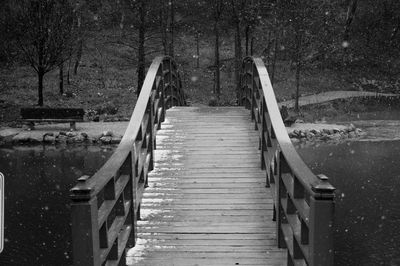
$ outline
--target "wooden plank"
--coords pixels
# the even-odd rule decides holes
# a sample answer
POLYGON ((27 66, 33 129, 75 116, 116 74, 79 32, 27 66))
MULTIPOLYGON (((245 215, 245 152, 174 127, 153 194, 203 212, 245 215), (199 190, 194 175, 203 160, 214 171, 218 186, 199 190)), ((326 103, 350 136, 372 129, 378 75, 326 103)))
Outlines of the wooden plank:
POLYGON ((149 186, 144 192, 141 207, 141 219, 138 223, 138 244, 127 253, 127 265, 282 265, 286 265, 286 250, 278 249, 276 245, 276 224, 272 221, 273 213, 273 201, 269 189, 265 187, 266 172, 260 169, 261 164, 258 135, 248 113, 243 108, 205 108, 188 107, 184 108, 172 108, 167 111, 166 119, 157 135, 157 149, 155 153, 155 169, 149 176, 149 186))
POLYGON ((242 265, 251 266, 257 265, 280 266, 285 265, 279 260, 273 259, 269 260, 263 259, 229 259, 231 258, 224 259, 220 258, 216 259, 202 258, 173 258, 167 261, 164 259, 151 259, 144 261, 140 259, 136 258, 131 258, 127 260, 128 265, 155 266, 153 265, 172 266, 177 266, 200 265, 214 266, 235 265, 242 265))
POLYGON ((275 233, 250 234, 214 234, 210 233, 204 234, 176 234, 154 233, 141 233, 140 235, 141 239, 157 239, 166 240, 170 239, 181 240, 193 241, 193 240, 216 241, 226 240, 229 241, 238 241, 247 240, 251 241, 264 240, 276 240, 275 233))
MULTIPOLYGON (((265 191, 265 187, 252 188, 196 188, 188 189, 176 188, 148 187, 145 192, 152 192, 145 195, 144 197, 150 197, 154 198, 160 195, 179 195, 183 198, 193 198, 216 197, 220 197, 226 196, 227 198, 248 197, 252 198, 257 197, 264 197, 271 198, 262 193, 265 191), (248 193, 255 192, 252 194, 248 193)), ((152 185, 154 183, 149 183, 152 185)))
POLYGON ((258 205, 272 204, 273 200, 269 198, 211 198, 197 198, 193 199, 185 198, 184 199, 180 197, 175 198, 167 197, 168 198, 163 198, 159 201, 155 201, 154 198, 149 199, 145 197, 142 201, 142 205, 147 203, 150 205, 160 202, 160 204, 164 204, 187 205, 203 205, 212 204, 210 205, 220 204, 235 205, 239 204, 250 205, 248 209, 252 209, 251 205, 255 204, 258 205))

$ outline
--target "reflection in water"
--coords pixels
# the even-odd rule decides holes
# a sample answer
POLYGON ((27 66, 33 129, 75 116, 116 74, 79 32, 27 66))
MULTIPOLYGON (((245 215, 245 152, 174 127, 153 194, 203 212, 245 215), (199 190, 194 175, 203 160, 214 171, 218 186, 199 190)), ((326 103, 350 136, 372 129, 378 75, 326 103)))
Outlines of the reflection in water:
POLYGON ((323 173, 329 177, 331 182, 337 189, 336 193, 335 236, 335 265, 400 265, 400 167, 398 161, 400 150, 400 141, 387 141, 385 142, 350 142, 337 145, 330 145, 324 144, 317 146, 311 146, 299 148, 299 153, 316 174, 323 173))
POLYGON ((0 255, 0 265, 72 265, 71 244, 70 214, 69 207, 69 191, 76 183, 76 179, 84 174, 91 175, 106 161, 115 147, 73 146, 55 147, 51 146, 25 147, 4 148, 0 149, 0 170, 5 176, 5 242, 4 251, 0 255))

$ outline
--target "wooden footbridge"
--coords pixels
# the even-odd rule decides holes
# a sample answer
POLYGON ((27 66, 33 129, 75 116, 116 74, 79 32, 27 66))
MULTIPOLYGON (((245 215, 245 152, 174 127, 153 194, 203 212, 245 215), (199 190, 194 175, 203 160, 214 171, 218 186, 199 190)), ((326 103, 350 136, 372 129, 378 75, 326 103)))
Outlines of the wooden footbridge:
POLYGON ((154 60, 149 70, 130 122, 120 145, 104 166, 92 177, 82 176, 71 192, 73 247, 74 265, 264 265, 333 265, 334 255, 333 237, 334 189, 323 175, 316 176, 305 165, 292 145, 282 121, 266 68, 260 59, 244 58, 241 79, 240 107, 186 107, 185 100, 176 64, 170 57, 161 57, 154 60))

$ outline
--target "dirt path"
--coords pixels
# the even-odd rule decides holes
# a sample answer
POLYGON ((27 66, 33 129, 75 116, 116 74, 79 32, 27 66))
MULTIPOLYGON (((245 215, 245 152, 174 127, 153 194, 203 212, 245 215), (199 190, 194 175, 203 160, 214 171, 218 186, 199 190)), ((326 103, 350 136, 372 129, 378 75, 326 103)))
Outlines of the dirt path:
MULTIPOLYGON (((378 97, 400 97, 400 95, 398 94, 381 93, 362 91, 331 91, 329 92, 325 92, 313 95, 303 96, 299 98, 299 105, 301 106, 320 103, 331 101, 336 99, 340 99, 356 97, 369 97, 373 96, 378 97)), ((287 100, 289 101, 280 102, 279 105, 281 106, 285 106, 292 109, 295 105, 295 100, 287 100)))

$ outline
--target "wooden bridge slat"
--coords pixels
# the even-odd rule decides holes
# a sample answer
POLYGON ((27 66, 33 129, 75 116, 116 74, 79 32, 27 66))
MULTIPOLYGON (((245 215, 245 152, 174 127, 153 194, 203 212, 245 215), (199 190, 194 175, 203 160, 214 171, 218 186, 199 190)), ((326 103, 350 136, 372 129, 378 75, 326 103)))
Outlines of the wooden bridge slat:
POLYGON ((248 113, 244 109, 236 107, 214 108, 179 107, 168 110, 165 121, 157 135, 157 149, 155 153, 155 169, 149 176, 149 187, 144 191, 141 209, 141 221, 138 221, 138 245, 128 252, 127 265, 276 265, 285 265, 286 251, 277 248, 276 241, 275 224, 272 220, 273 212, 273 203, 269 189, 265 187, 266 173, 260 169, 260 153, 258 149, 258 135, 248 113))

